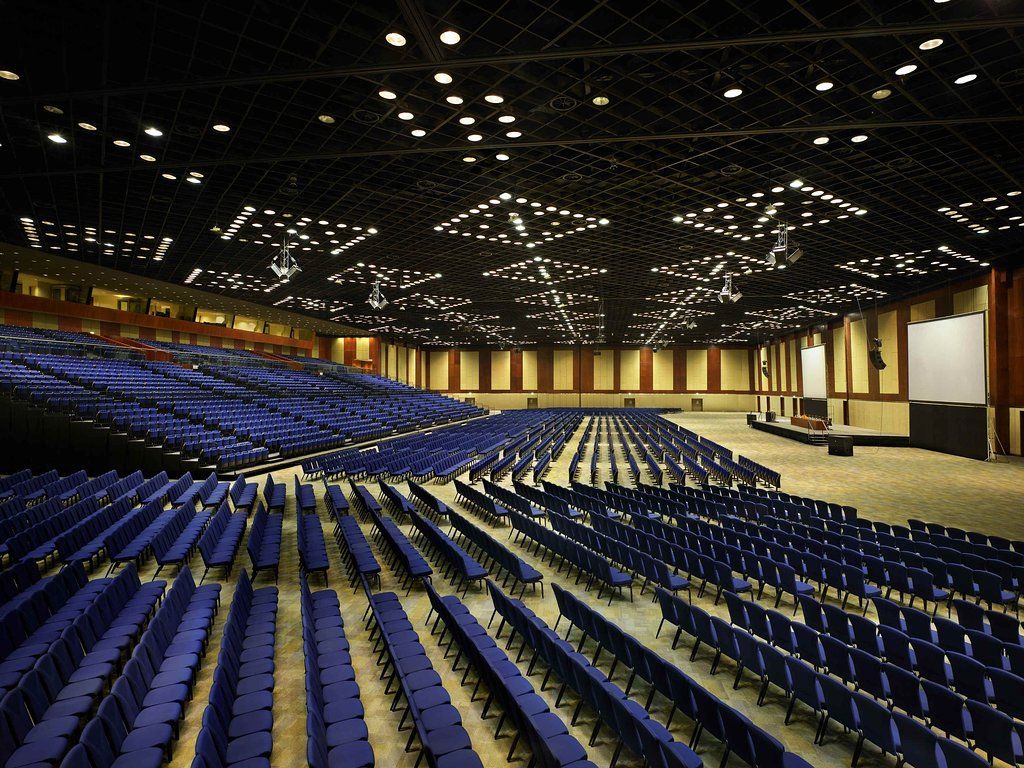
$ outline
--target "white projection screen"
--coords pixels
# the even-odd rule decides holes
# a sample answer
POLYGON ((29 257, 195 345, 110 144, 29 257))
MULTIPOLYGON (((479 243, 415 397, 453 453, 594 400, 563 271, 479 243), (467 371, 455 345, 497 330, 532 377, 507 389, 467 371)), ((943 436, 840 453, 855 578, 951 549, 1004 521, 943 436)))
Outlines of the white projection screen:
POLYGON ((987 405, 985 328, 986 312, 976 312, 908 324, 908 388, 910 401, 970 405, 987 405))
POLYGON ((803 397, 813 399, 827 399, 826 376, 825 345, 823 345, 810 346, 801 349, 801 358, 803 390, 803 397))

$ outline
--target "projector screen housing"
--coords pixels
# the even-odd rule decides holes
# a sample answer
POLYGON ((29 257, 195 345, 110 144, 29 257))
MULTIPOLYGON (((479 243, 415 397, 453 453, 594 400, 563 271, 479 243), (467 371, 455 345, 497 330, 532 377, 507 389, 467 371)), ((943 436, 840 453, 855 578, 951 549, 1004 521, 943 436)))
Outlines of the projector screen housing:
POLYGON ((908 393, 910 401, 962 405, 987 405, 987 352, 985 340, 986 313, 982 311, 908 324, 908 393))
POLYGON ((825 346, 822 344, 801 348, 801 364, 803 388, 803 397, 810 399, 827 399, 825 346))

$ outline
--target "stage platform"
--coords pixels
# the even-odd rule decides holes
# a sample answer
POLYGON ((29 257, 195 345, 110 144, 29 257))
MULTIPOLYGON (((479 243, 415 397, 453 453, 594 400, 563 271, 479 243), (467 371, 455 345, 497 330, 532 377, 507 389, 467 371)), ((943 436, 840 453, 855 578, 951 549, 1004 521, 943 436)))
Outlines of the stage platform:
MULTIPOLYGON (((909 437, 904 435, 888 434, 873 430, 849 426, 839 425, 832 428, 828 433, 845 436, 852 437, 854 446, 909 447, 909 437)), ((756 421, 751 425, 754 429, 809 444, 813 443, 807 429, 790 425, 787 416, 785 422, 780 421, 774 422, 756 421)))

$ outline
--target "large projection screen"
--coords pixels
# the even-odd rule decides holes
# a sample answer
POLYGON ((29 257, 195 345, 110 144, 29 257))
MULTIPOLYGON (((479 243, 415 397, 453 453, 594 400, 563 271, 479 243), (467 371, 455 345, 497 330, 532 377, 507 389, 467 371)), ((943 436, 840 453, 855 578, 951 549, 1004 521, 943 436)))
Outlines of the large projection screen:
POLYGON ((825 345, 808 346, 801 349, 801 356, 803 391, 803 397, 813 399, 827 399, 825 345))
POLYGON ((985 312, 977 312, 908 324, 908 388, 910 401, 966 405, 987 405, 986 373, 985 312))

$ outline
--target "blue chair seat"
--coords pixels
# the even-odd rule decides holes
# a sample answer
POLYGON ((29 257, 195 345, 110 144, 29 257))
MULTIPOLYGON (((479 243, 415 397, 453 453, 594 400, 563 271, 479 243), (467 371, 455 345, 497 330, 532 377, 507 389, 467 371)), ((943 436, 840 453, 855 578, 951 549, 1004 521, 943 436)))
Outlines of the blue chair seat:
POLYGON ((324 708, 323 715, 325 721, 333 724, 356 718, 362 717, 364 713, 363 707, 359 699, 351 699, 342 699, 328 703, 324 708))
POLYGON ((428 733, 426 746, 436 757, 460 750, 472 748, 468 732, 460 725, 452 725, 437 729, 428 733))
POLYGON ((360 718, 352 718, 347 720, 338 722, 330 725, 326 728, 327 747, 331 748, 359 740, 368 740, 368 731, 364 720, 360 718))
POLYGON ((146 768, 161 768, 165 759, 165 750, 158 748, 150 748, 142 750, 136 751, 121 755, 112 763, 111 768, 146 768))
POLYGON ((420 720, 425 730, 429 732, 441 728, 456 724, 460 724, 462 722, 460 714, 456 708, 449 704, 443 704, 432 707, 420 713, 420 720))
POLYGON ((177 722, 182 717, 183 709, 183 704, 178 702, 167 703, 145 708, 137 715, 133 724, 133 728, 144 728, 153 725, 164 723, 172 724, 177 722))
POLYGON ((172 725, 164 723, 134 729, 130 731, 121 746, 121 751, 124 753, 137 751, 155 747, 162 748, 170 744, 174 737, 172 725))
POLYGON ((236 698, 232 706, 232 716, 236 718, 249 713, 261 710, 268 710, 272 709, 273 703, 273 697, 271 692, 261 691, 236 698))
POLYGON ((329 768, 368 768, 374 765, 374 754, 372 748, 368 742, 364 740, 347 743, 330 749, 327 761, 329 768))
POLYGON ((252 733, 263 732, 271 733, 273 728, 273 713, 267 709, 249 713, 242 717, 237 717, 232 720, 228 729, 228 738, 232 740, 252 733))
POLYGON ((44 741, 32 742, 24 745, 13 752, 6 762, 7 768, 25 768, 36 763, 53 764, 59 762, 67 748, 68 738, 52 738, 44 741))
POLYGON ((233 740, 228 744, 225 756, 225 763, 230 764, 257 757, 267 757, 271 754, 273 746, 272 734, 268 732, 262 731, 243 736, 233 740))

